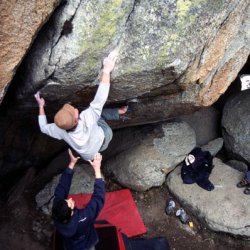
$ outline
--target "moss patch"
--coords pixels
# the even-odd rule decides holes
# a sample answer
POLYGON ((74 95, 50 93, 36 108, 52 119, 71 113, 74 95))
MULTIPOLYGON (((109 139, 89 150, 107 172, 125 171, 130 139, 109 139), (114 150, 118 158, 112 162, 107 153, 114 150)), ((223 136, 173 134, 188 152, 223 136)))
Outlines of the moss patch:
MULTIPOLYGON (((111 44, 114 38, 118 31, 120 25, 119 24, 122 20, 122 19, 126 18, 127 7, 123 7, 124 1, 122 0, 110 0, 101 6, 98 6, 98 14, 96 14, 96 17, 91 18, 82 26, 82 30, 77 31, 82 35, 78 40, 78 44, 77 44, 79 56, 87 53, 91 51, 94 57, 96 54, 96 60, 89 60, 83 65, 82 69, 86 72, 93 69, 96 64, 98 56, 101 53, 111 44), (91 21, 93 23, 87 23, 91 21)), ((97 8, 96 5, 101 5, 97 3, 88 3, 92 5, 87 7, 93 11, 88 11, 88 13, 95 13, 97 8)))

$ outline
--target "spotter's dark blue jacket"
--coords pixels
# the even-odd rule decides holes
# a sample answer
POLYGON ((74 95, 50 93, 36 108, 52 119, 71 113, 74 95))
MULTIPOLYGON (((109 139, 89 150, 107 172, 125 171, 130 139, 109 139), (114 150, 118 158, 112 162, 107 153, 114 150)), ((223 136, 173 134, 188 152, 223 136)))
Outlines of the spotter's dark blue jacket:
MULTIPOLYGON (((69 222, 64 224, 54 219, 54 223, 57 230, 63 238, 64 244, 67 250, 82 250, 90 248, 95 245, 98 241, 98 237, 96 232, 94 228, 94 223, 96 218, 104 205, 105 197, 105 187, 103 179, 99 178, 95 178, 94 190, 91 199, 85 208, 81 209, 75 208, 72 216, 69 222)), ((55 190, 55 195, 53 205, 57 202, 62 199, 67 199, 69 192, 74 171, 68 167, 63 173, 60 178, 59 182, 55 190)))

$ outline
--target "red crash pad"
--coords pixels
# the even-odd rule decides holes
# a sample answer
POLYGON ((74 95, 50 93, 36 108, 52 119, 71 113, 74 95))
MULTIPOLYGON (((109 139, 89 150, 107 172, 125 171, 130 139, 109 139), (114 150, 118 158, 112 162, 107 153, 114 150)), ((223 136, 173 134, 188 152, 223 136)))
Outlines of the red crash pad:
MULTIPOLYGON (((111 192, 107 192, 105 199, 105 204, 103 209, 99 215, 96 220, 105 220, 114 225, 122 231, 127 237, 131 237, 140 235, 145 234, 147 230, 144 224, 140 215, 137 207, 134 201, 131 192, 127 189, 111 192)), ((77 208, 84 208, 90 199, 91 194, 78 194, 76 195, 69 195, 69 197, 72 197, 75 201, 77 208)))

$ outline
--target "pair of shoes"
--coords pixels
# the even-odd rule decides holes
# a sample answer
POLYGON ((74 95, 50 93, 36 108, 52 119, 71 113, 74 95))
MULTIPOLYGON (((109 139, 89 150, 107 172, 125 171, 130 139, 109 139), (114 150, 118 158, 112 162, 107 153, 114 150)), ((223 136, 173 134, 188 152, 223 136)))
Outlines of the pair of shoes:
POLYGON ((174 214, 174 212, 176 205, 174 200, 172 199, 174 198, 170 198, 167 203, 165 209, 165 211, 167 215, 171 215, 173 212, 174 214))
MULTIPOLYGON (((187 214, 183 208, 181 208, 177 210, 175 214, 178 218, 179 216, 180 221, 184 224, 186 224, 188 222, 189 218, 187 214)), ((165 211, 167 215, 170 215, 174 213, 175 211, 176 205, 174 200, 172 199, 174 198, 170 198, 167 203, 166 206, 165 211)))
POLYGON ((250 195, 250 182, 246 179, 244 179, 240 181, 237 185, 238 188, 242 188, 245 187, 244 194, 249 195, 250 195))
POLYGON ((238 189, 239 188, 247 187, 249 184, 250 186, 250 184, 247 179, 244 179, 240 181, 237 185, 238 189))
POLYGON ((188 218, 189 219, 187 214, 183 208, 181 208, 176 211, 176 216, 179 217, 180 221, 184 224, 186 224, 188 222, 188 218))

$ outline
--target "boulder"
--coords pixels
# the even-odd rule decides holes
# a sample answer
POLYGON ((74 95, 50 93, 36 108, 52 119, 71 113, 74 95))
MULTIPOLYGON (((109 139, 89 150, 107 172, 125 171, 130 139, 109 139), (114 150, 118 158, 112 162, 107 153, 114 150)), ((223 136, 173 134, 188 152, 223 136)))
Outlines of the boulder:
POLYGON ((208 144, 204 145, 201 147, 203 151, 209 151, 213 157, 214 156, 221 150, 221 149, 223 145, 223 138, 217 138, 217 139, 210 141, 208 144))
POLYGON ((122 152, 107 161, 105 170, 109 176, 111 176, 122 185, 138 191, 144 191, 152 187, 159 186, 164 183, 166 174, 172 170, 184 159, 186 154, 194 148, 196 144, 194 131, 187 123, 181 122, 173 122, 169 123, 165 123, 158 125, 157 130, 162 132, 160 133, 152 132, 154 133, 145 134, 141 139, 141 143, 122 152))
POLYGON ((225 147, 228 153, 235 158, 248 162, 250 165, 250 109, 249 111, 250 103, 250 90, 246 90, 239 93, 226 102, 223 111, 222 121, 221 123, 225 147))
POLYGON ((160 121, 193 111, 199 107, 211 105, 224 93, 245 63, 249 54, 249 4, 245 0, 222 1, 211 4, 211 1, 168 1, 162 0, 148 1, 103 1, 68 1, 58 9, 48 23, 41 32, 20 69, 20 77, 17 77, 19 87, 16 95, 20 101, 20 105, 27 108, 34 106, 33 93, 39 89, 47 101, 48 110, 57 109, 63 102, 71 102, 80 107, 86 107, 91 99, 101 71, 102 59, 111 50, 115 48, 119 50, 118 60, 112 75, 112 82, 109 101, 113 105, 137 97, 140 102, 129 119, 124 124, 134 125, 160 121))
POLYGON ((194 129, 196 136, 196 138, 197 146, 201 146, 206 144, 212 140, 213 140, 219 137, 221 132, 220 131, 220 115, 218 110, 211 106, 210 107, 206 107, 202 108, 195 112, 191 114, 185 115, 179 117, 181 120, 186 122, 194 129))
MULTIPOLYGON (((93 170, 91 166, 86 164, 81 164, 80 166, 78 163, 75 167, 75 172, 73 176, 72 182, 69 194, 91 193, 93 192, 94 181, 95 177, 94 178, 93 170)), ((40 209, 46 214, 50 215, 53 203, 53 198, 55 190, 56 187, 59 181, 59 179, 61 175, 57 175, 57 176, 53 178, 53 180, 49 183, 37 194, 35 198, 37 205, 38 209, 40 209)))
POLYGON ((201 221, 205 223, 207 227, 214 231, 229 233, 235 235, 235 236, 250 237, 250 227, 249 229, 250 212, 249 208, 250 204, 250 200, 248 196, 243 193, 243 189, 237 188, 236 185, 244 176, 241 172, 227 166, 221 160, 214 158, 213 163, 215 164, 209 179, 215 186, 214 190, 210 192, 201 188, 196 184, 183 184, 183 182, 180 173, 181 167, 176 168, 173 172, 170 173, 167 179, 167 184, 171 192, 185 206, 189 206, 193 213, 200 218, 201 221))
POLYGON ((53 11, 60 2, 60 0, 33 0, 27 1, 23 0, 19 1, 11 0, 4 0, 0 2, 0 14, 1 26, 0 35, 1 39, 0 48, 0 55, 1 59, 0 64, 0 73, 1 77, 0 82, 0 104, 15 73, 17 68, 26 54, 34 40, 38 32, 46 21, 47 21, 53 11))

